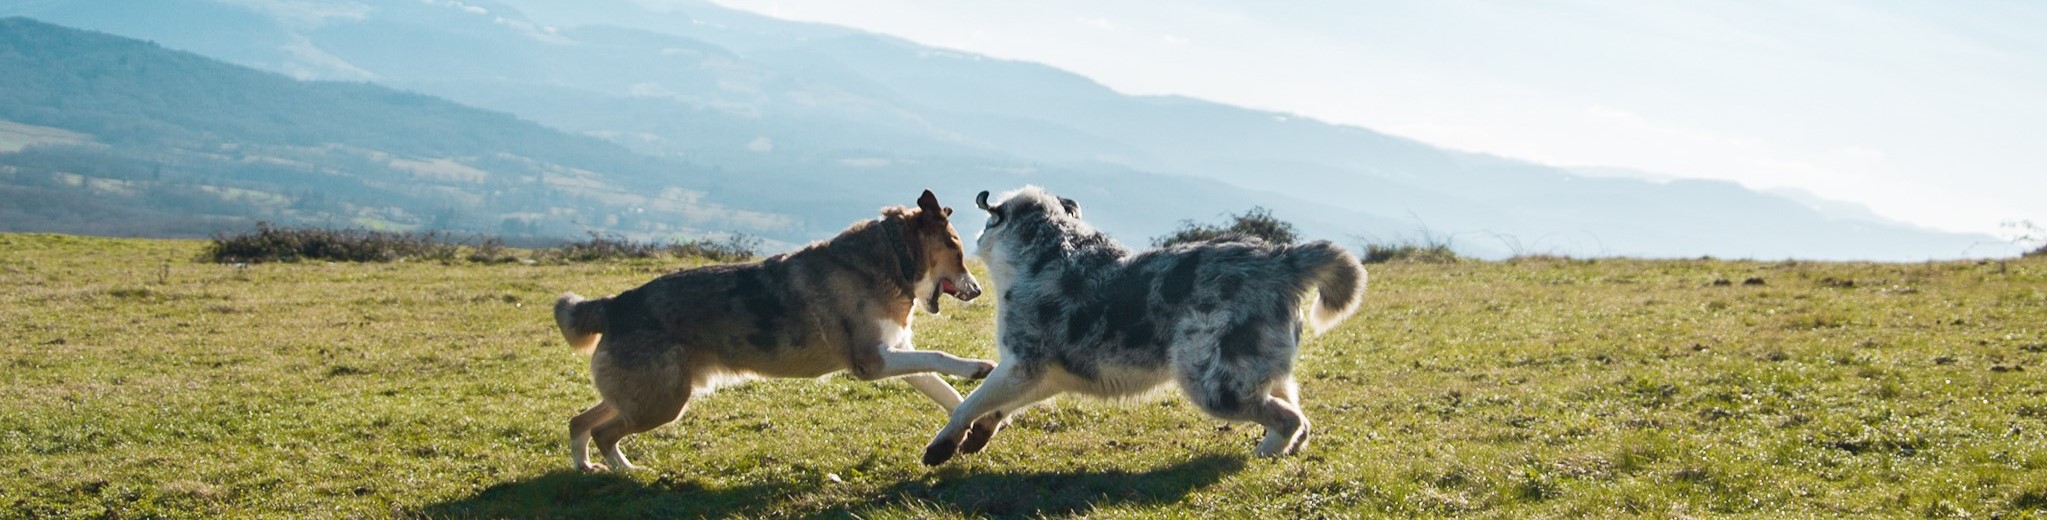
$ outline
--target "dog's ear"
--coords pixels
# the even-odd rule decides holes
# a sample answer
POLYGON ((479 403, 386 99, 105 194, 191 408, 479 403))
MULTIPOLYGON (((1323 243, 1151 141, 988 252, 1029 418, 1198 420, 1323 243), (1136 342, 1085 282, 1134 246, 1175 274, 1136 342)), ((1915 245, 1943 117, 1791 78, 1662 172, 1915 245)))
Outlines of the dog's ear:
POLYGON ((1081 218, 1081 214, 1080 207, 1077 202, 1071 199, 1060 197, 1059 199, 1066 212, 1075 218, 1081 218))
POLYGON ((928 214, 943 214, 944 210, 939 204, 933 192, 927 189, 925 189, 917 202, 919 208, 928 214))
POLYGON ((989 210, 990 206, 987 204, 987 200, 990 194, 987 190, 983 190, 976 196, 976 204, 978 209, 989 210))

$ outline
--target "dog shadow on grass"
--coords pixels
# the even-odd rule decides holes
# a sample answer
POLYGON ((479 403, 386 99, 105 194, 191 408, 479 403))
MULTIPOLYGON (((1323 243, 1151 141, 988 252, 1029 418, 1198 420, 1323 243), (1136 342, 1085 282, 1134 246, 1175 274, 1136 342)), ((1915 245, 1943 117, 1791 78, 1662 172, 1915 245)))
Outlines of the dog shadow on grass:
POLYGON ((588 473, 566 470, 559 470, 538 476, 494 485, 468 497, 429 505, 418 511, 416 516, 434 518, 675 518, 722 517, 757 509, 759 504, 771 502, 796 490, 783 485, 751 485, 728 488, 708 488, 688 477, 664 475, 649 482, 613 473, 588 473))
POLYGON ((979 516, 1020 517, 1063 516, 1113 505, 1139 505, 1173 503, 1242 469, 1245 463, 1243 456, 1210 455, 1145 471, 1076 471, 979 473, 947 467, 920 479, 901 482, 878 491, 860 503, 829 506, 821 511, 795 511, 810 508, 789 503, 791 499, 832 483, 759 484, 710 489, 688 477, 665 475, 651 482, 607 473, 588 474, 564 470, 492 486, 468 497, 429 505, 416 511, 416 516, 432 518, 600 518, 778 516, 867 517, 881 509, 928 509, 955 510, 979 516))
POLYGON ((883 491, 871 502, 829 509, 824 516, 873 517, 867 511, 933 505, 981 516, 1012 517, 1068 516, 1106 506, 1167 504, 1182 501, 1189 495, 1245 468, 1245 456, 1210 454, 1187 461, 1142 471, 1075 471, 974 473, 969 470, 943 469, 929 478, 899 483, 883 491))

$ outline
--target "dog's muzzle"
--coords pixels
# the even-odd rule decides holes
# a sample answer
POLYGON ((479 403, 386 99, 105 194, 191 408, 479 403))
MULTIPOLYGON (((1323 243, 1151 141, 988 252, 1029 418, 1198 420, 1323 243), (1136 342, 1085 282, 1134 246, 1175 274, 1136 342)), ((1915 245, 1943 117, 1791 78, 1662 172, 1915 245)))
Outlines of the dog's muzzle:
POLYGON ((963 277, 957 284, 950 279, 940 278, 941 291, 962 301, 971 301, 980 295, 982 291, 976 280, 970 275, 963 277))

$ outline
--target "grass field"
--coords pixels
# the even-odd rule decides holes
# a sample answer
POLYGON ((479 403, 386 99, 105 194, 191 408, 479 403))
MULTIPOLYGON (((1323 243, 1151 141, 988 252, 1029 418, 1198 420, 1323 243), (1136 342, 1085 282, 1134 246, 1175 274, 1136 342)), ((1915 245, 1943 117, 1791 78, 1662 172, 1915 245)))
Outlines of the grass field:
MULTIPOLYGON (((943 416, 903 383, 843 379, 754 382, 699 399, 678 423, 626 441, 626 452, 650 472, 588 475, 567 471, 566 419, 595 401, 585 358, 571 353, 554 329, 547 308, 560 290, 602 295, 629 288, 677 265, 623 262, 557 266, 418 263, 218 265, 194 262, 204 243, 0 234, 0 486, 0 517, 230 517, 837 516, 869 518, 1098 515, 1115 517, 1494 516, 1961 516, 2009 518, 2047 514, 2047 259, 1913 264, 1613 260, 1374 265, 1363 311, 1340 328, 1306 342, 1298 368, 1316 437, 1301 456, 1270 461, 1248 457, 1260 429, 1206 419, 1174 394, 1126 404, 1066 398, 1027 412, 984 453, 928 470, 916 458, 943 416)), ((992 296, 916 322, 920 347, 989 357, 992 296)))

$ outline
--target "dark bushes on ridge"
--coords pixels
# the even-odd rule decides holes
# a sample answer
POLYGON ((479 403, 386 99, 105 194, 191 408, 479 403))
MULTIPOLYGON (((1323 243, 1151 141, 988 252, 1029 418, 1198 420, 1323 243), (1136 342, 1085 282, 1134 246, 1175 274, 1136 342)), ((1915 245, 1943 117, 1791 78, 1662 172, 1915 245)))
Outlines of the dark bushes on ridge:
POLYGON ((291 262, 305 260, 352 262, 390 262, 402 260, 465 261, 488 264, 544 261, 565 263, 669 257, 682 258, 697 257, 719 262, 744 261, 755 257, 762 240, 745 235, 678 241, 666 245, 631 240, 622 236, 591 232, 587 240, 566 242, 545 249, 525 250, 510 248, 501 237, 479 236, 468 247, 449 232, 398 232, 357 229, 286 228, 260 221, 255 231, 237 234, 217 233, 201 259, 221 263, 291 262))
POLYGON ((651 258, 670 256, 679 258, 698 257, 720 262, 744 261, 756 257, 760 240, 743 234, 730 236, 720 241, 707 238, 674 242, 664 246, 653 242, 640 242, 616 234, 605 234, 592 231, 586 240, 570 242, 538 252, 535 257, 546 260, 564 262, 583 262, 607 260, 651 258))
POLYGON ((1213 240, 1234 236, 1254 236, 1274 245, 1289 245, 1297 240, 1298 236, 1292 224, 1275 218, 1267 208, 1254 207, 1244 213, 1229 215, 1227 225, 1203 224, 1183 220, 1180 228, 1173 233, 1153 239, 1154 247, 1165 247, 1178 244, 1213 240))
POLYGON ((445 260, 454 258, 457 250, 447 234, 440 232, 414 233, 350 229, 282 228, 260 221, 255 232, 238 234, 217 233, 205 254, 206 258, 216 262, 288 262, 304 260, 321 260, 359 262, 390 262, 405 259, 445 260))
POLYGON ((1447 243, 1433 243, 1423 244, 1410 242, 1393 244, 1366 244, 1364 257, 1360 261, 1367 264, 1392 262, 1396 261, 1426 263, 1454 263, 1462 260, 1447 243))

